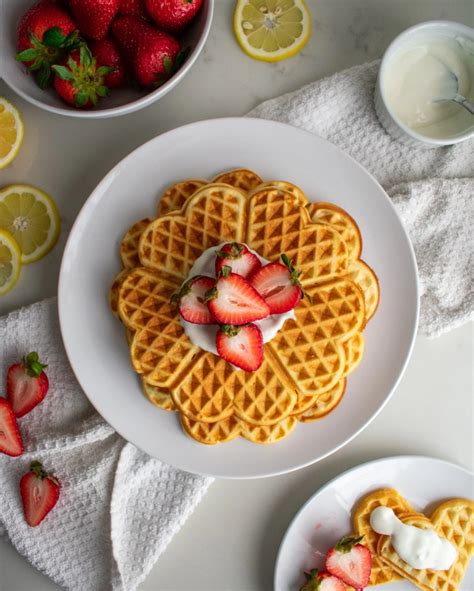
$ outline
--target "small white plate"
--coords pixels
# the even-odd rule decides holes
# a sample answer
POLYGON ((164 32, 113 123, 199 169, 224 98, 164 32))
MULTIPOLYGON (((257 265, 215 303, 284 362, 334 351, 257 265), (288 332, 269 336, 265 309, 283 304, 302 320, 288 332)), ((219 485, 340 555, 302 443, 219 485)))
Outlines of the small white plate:
MULTIPOLYGON (((358 500, 370 492, 382 488, 389 487, 397 489, 410 503, 417 510, 425 511, 429 515, 438 504, 447 499, 457 497, 471 499, 473 494, 473 474, 461 467, 438 459, 414 456, 399 456, 370 462, 356 467, 340 475, 327 484, 311 497, 295 516, 284 537, 278 553, 275 571, 274 586, 276 591, 297 591, 304 582, 303 571, 313 568, 323 568, 325 552, 340 538, 351 532, 351 513, 358 500)), ((389 591, 415 591, 416 587, 405 580, 375 587, 389 591)), ((472 560, 459 591, 472 591, 474 587, 474 562, 472 560)))
POLYGON ((252 478, 284 473, 315 462, 337 450, 361 431, 383 407, 402 375, 412 349, 418 318, 418 295, 416 265, 410 242, 390 200, 380 186, 362 167, 332 144, 310 133, 282 124, 257 119, 239 118, 204 121, 182 127, 153 139, 130 154, 105 177, 88 199, 72 229, 63 258, 59 287, 59 310, 63 340, 73 369, 84 390, 101 415, 125 438, 151 455, 186 471, 228 478, 252 478), (284 179, 300 185, 311 199, 334 202, 348 210, 359 224, 364 243, 363 257, 374 269, 380 279, 381 297, 379 309, 365 331, 366 347, 363 362, 349 379, 345 395, 339 407, 327 417, 314 424, 299 424, 289 438, 277 444, 262 447, 242 439, 216 446, 200 445, 183 433, 176 415, 154 407, 142 394, 139 381, 131 368, 128 349, 122 326, 110 312, 107 293, 112 279, 120 268, 119 245, 123 234, 136 220, 155 214, 158 198, 167 185, 185 178, 213 178, 218 172, 242 166, 252 168, 265 179, 284 179))

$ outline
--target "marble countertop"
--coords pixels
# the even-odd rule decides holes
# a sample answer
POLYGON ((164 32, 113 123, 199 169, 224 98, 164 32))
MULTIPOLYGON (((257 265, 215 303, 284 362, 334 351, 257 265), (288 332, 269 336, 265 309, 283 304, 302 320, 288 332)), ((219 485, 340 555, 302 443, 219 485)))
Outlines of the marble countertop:
MULTIPOLYGON (((24 144, 15 162, 0 173, 0 186, 15 182, 29 182, 45 189, 56 198, 61 213, 62 235, 54 251, 42 261, 25 269, 15 290, 0 300, 0 314, 55 294, 63 247, 72 224, 88 195, 107 171, 130 151, 158 134, 191 121, 230 115, 242 115, 262 101, 348 67, 379 58, 393 37, 409 26, 425 20, 448 19, 474 26, 474 13, 471 0, 309 0, 313 21, 313 34, 304 50, 293 59, 272 65, 251 60, 236 46, 231 27, 234 1, 216 0, 216 13, 209 40, 194 68, 177 88, 151 107, 121 118, 92 121, 64 118, 36 109, 18 97, 0 81, 0 93, 17 104, 25 117, 26 131, 24 144)), ((312 493, 338 473, 362 462, 388 455, 419 454, 439 457, 473 469, 472 423, 472 326, 461 327, 433 341, 418 337, 410 364, 397 392, 379 417, 348 446, 316 465, 291 474, 259 481, 217 481, 139 589, 144 590, 268 590, 272 588, 273 568, 279 543, 293 515, 312 493), (449 395, 448 411, 439 412, 449 395)), ((44 591, 58 588, 31 567, 8 543, 0 541, 0 591, 44 591)))

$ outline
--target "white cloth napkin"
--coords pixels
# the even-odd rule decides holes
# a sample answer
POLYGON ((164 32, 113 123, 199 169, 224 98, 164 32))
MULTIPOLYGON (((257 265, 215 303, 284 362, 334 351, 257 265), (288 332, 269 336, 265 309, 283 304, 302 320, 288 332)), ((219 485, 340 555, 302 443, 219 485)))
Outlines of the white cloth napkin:
POLYGON ((420 332, 429 336, 436 336, 469 320, 473 315, 472 264, 472 241, 474 185, 474 140, 452 146, 428 150, 410 148, 392 139, 379 124, 373 104, 374 88, 380 61, 358 66, 310 84, 297 91, 266 101, 250 112, 248 116, 276 120, 305 129, 331 141, 353 157, 374 175, 392 198, 410 236, 416 253, 421 283, 421 301, 420 332))
MULTIPOLYGON (((65 588, 79 591, 134 590, 147 575, 158 557, 201 499, 212 480, 182 472, 150 458, 122 439, 99 417, 82 392, 69 366, 59 332, 55 300, 46 300, 0 319, 0 384, 4 383, 6 368, 30 350, 37 350, 48 363, 51 391, 41 405, 19 420, 27 452, 15 460, 0 454, 0 530, 33 565, 65 588), (54 471, 62 483, 62 496, 50 516, 37 528, 28 527, 23 518, 18 483, 32 459, 41 459, 46 469, 54 471)), ((373 108, 372 99, 378 62, 356 67, 310 85, 296 92, 264 103, 249 115, 283 121, 319 134, 338 145, 371 171, 392 196, 411 236, 417 255, 423 289, 421 327, 425 333, 434 335, 467 320, 472 308, 470 274, 473 180, 474 164, 473 143, 427 151, 412 150, 394 141, 380 127, 373 108)))
POLYGON ((159 556, 202 498, 212 480, 180 471, 150 457, 124 441, 96 412, 83 393, 72 372, 63 347, 58 324, 56 299, 50 299, 12 313, 0 319, 0 384, 4 384, 6 369, 30 350, 37 350, 48 365, 47 372, 51 388, 44 401, 27 415, 19 420, 26 451, 20 458, 13 458, 0 454, 0 528, 19 552, 39 570, 67 589, 80 591, 133 590, 143 581, 159 556), (58 503, 49 516, 36 528, 29 527, 24 520, 18 482, 33 459, 38 459, 59 478, 62 488, 58 503))

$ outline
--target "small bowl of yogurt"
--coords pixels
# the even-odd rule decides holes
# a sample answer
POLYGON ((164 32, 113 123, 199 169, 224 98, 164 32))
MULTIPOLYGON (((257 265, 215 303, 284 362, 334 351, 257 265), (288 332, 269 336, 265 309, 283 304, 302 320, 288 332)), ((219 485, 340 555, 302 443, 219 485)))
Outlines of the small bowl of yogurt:
POLYGON ((454 144, 474 137, 474 116, 460 105, 445 99, 457 93, 474 103, 474 28, 450 21, 430 21, 409 28, 394 39, 383 56, 375 89, 375 107, 378 118, 388 133, 401 142, 416 147, 431 148, 454 144))

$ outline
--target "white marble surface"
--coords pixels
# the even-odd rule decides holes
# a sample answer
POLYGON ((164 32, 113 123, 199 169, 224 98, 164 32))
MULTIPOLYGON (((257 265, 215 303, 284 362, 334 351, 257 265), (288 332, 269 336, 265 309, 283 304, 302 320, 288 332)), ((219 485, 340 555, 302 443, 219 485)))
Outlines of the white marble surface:
MULTIPOLYGON (((281 64, 266 64, 253 61, 240 51, 231 33, 232 0, 216 0, 216 16, 207 46, 193 70, 179 87, 154 106, 123 118, 89 122, 57 117, 30 106, 0 83, 0 93, 15 102, 23 112, 26 125, 25 143, 16 161, 0 173, 0 186, 13 182, 28 182, 42 187, 56 197, 61 213, 63 229, 59 244, 47 258, 25 270, 15 291, 0 300, 0 314, 56 293, 58 271, 65 240, 75 217, 93 187, 116 162, 143 142, 164 131, 194 120, 245 113, 263 99, 273 97, 349 66, 378 58, 395 34, 420 21, 445 18, 474 26, 473 0, 310 0, 315 29, 307 46, 299 56, 281 64)), ((377 457, 405 453, 432 455, 473 468, 472 327, 464 326, 432 342, 419 337, 406 374, 390 404, 354 442, 323 462, 296 473, 260 481, 216 481, 195 513, 179 533, 142 586, 141 590, 271 590, 274 560, 282 536, 297 509, 320 485, 349 467, 377 457)), ((35 570, 5 542, 0 541, 0 591, 44 591, 58 588, 35 570)))

